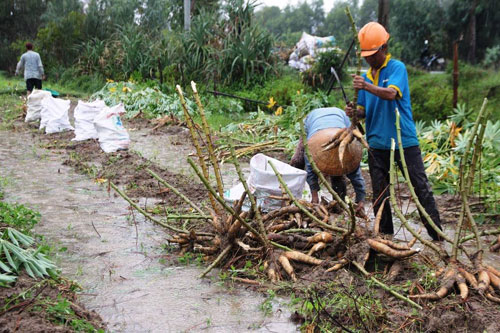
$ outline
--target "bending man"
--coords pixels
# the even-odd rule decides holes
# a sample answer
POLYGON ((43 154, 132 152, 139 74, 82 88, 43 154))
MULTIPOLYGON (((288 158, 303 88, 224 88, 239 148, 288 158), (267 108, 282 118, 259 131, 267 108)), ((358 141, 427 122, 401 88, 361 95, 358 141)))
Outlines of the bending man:
MULTIPOLYGON (((345 128, 351 125, 350 121, 345 112, 337 107, 332 107, 330 108, 321 108, 311 111, 307 116, 304 122, 306 134, 308 141, 314 135, 323 130, 335 128, 345 128)), ((320 189, 318 181, 318 177, 314 172, 307 158, 304 154, 302 140, 300 140, 297 149, 291 162, 292 166, 304 169, 304 165, 307 172, 307 182, 311 190, 312 198, 312 203, 319 203, 318 193, 320 189)), ((364 206, 365 194, 365 182, 362 176, 359 165, 353 172, 346 174, 353 186, 356 196, 355 201, 358 206, 357 210, 362 210, 364 206)), ((330 176, 332 187, 342 199, 346 197, 346 185, 343 176, 330 176)))

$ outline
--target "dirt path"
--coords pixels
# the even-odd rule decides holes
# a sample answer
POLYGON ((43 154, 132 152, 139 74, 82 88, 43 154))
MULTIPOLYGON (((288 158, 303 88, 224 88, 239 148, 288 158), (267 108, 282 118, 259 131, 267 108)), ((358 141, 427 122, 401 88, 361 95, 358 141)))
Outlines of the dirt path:
POLYGON ((265 332, 293 332, 297 328, 287 320, 289 314, 283 306, 274 305, 272 317, 265 317, 258 307, 265 300, 261 295, 238 288, 230 290, 218 286, 214 281, 196 279, 201 270, 193 266, 169 266, 170 256, 163 247, 165 232, 136 215, 135 225, 125 201, 108 194, 105 189, 82 175, 76 174, 68 167, 62 165, 63 158, 57 151, 38 148, 34 139, 28 134, 0 131, 0 176, 5 185, 8 200, 27 204, 41 212, 43 221, 34 229, 55 246, 57 260, 65 275, 76 280, 83 286, 82 300, 89 310, 95 309, 107 322, 111 331, 126 332, 178 332, 182 331, 239 332, 254 330, 265 332))
MULTIPOLYGON (((185 159, 191 154, 196 152, 190 142, 189 129, 182 127, 171 127, 170 134, 156 134, 152 135, 152 130, 145 128, 136 131, 132 124, 129 128, 129 132, 131 139, 130 149, 137 152, 142 156, 152 161, 160 166, 171 170, 175 170, 182 174, 193 177, 193 179, 198 179, 185 159)), ((234 166, 229 163, 222 164, 221 170, 225 191, 239 182, 234 166)), ((249 172, 249 163, 245 162, 240 162, 243 171, 246 177, 249 172)))

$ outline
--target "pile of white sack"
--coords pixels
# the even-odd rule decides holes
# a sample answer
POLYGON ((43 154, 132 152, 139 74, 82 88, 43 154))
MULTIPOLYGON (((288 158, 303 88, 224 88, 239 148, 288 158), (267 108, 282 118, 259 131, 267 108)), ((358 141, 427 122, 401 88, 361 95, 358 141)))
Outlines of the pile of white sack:
POLYGON ((319 37, 308 34, 304 31, 299 41, 296 45, 294 50, 290 56, 288 61, 289 66, 298 69, 302 72, 307 70, 311 67, 314 62, 317 55, 323 52, 331 50, 335 47, 335 39, 333 36, 323 37, 319 37))
POLYGON ((86 102, 79 100, 77 106, 74 111, 75 123, 75 128, 70 124, 68 113, 71 101, 52 97, 50 92, 42 90, 35 90, 28 96, 27 107, 27 113, 25 121, 30 122, 40 120, 40 129, 45 129, 45 134, 56 133, 71 130, 75 130, 75 137, 72 141, 81 141, 91 139, 98 139, 101 149, 107 153, 128 149, 130 142, 130 138, 126 129, 124 128, 120 117, 125 111, 123 104, 119 104, 109 108, 102 100, 98 100, 91 102, 86 102))

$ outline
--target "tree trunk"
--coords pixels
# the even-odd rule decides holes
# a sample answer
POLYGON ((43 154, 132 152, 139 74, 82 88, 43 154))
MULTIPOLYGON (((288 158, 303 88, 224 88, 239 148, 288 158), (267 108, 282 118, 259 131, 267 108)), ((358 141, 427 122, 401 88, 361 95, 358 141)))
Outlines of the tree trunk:
POLYGON ((458 84, 459 86, 458 77, 459 74, 458 69, 458 41, 454 42, 453 51, 453 101, 453 108, 457 108, 458 98, 458 84))
POLYGON ((382 25, 387 29, 388 29, 389 19, 389 0, 379 0, 378 3, 378 22, 382 25))
POLYGON ((184 28, 187 32, 188 31, 190 30, 191 22, 191 0, 184 0, 184 28))
POLYGON ((470 63, 475 64, 476 60, 476 9, 478 4, 478 0, 473 0, 469 13, 469 18, 468 32, 469 38, 468 42, 469 46, 468 48, 467 59, 470 63))

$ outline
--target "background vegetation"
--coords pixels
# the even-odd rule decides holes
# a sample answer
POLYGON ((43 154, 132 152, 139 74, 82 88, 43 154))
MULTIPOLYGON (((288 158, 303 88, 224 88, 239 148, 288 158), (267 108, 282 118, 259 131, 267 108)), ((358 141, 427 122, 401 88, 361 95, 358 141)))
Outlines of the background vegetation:
MULTIPOLYGON (((337 0, 328 14, 323 11, 323 0, 305 0, 296 5, 283 8, 259 6, 256 1, 232 0, 193 1, 191 30, 183 30, 183 0, 4 0, 0 5, 0 69, 13 74, 17 60, 24 51, 24 43, 31 40, 42 57, 52 87, 76 94, 82 92, 93 93, 102 89, 107 80, 127 82, 148 88, 153 95, 151 101, 162 99, 160 103, 149 103, 151 116, 159 116, 177 107, 164 97, 172 94, 175 84, 187 85, 192 80, 201 84, 200 88, 232 93, 251 99, 266 101, 273 97, 277 106, 290 106, 297 91, 307 93, 328 88, 330 77, 329 66, 338 66, 351 40, 351 34, 344 10, 348 5, 359 27, 378 18, 379 0, 337 0), (300 74, 286 66, 287 58, 303 31, 322 36, 333 35, 340 50, 323 54, 309 71, 300 74)), ((445 120, 452 112, 451 50, 453 42, 459 40, 460 72, 459 101, 474 110, 478 110, 483 97, 488 96, 495 119, 500 116, 500 103, 497 93, 500 82, 498 67, 500 63, 500 2, 485 0, 395 0, 389 2, 387 29, 391 33, 390 48, 395 57, 401 58, 408 65, 415 120, 445 120), (446 56, 448 68, 444 74, 434 75, 412 67, 418 63, 425 40, 430 40, 430 52, 446 56)), ((209 102, 217 112, 256 111, 256 104, 218 97, 209 102)), ((342 106, 340 94, 335 91, 327 103, 342 106)), ((136 112, 142 108, 135 95, 136 112)), ((349 94, 350 79, 344 81, 349 94)), ((15 89, 24 87, 21 79, 15 89)))

